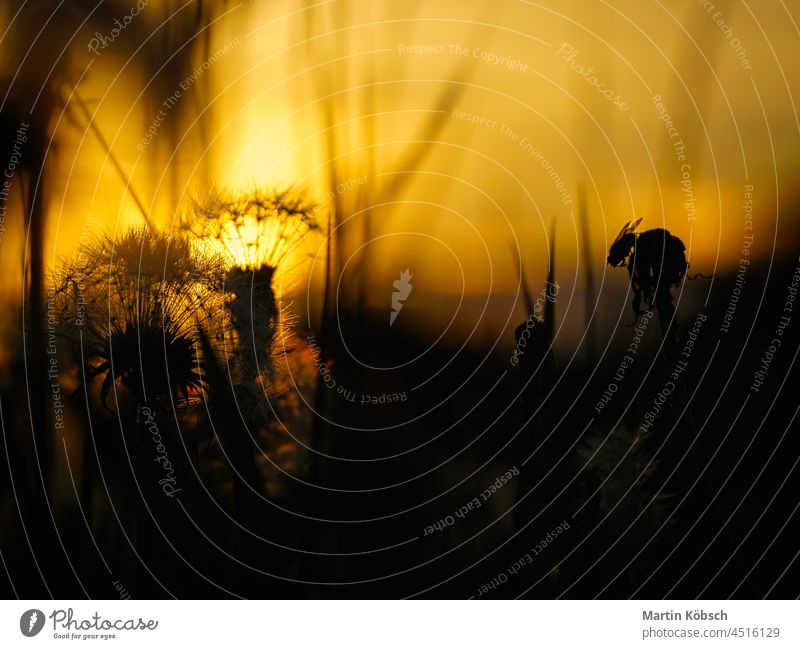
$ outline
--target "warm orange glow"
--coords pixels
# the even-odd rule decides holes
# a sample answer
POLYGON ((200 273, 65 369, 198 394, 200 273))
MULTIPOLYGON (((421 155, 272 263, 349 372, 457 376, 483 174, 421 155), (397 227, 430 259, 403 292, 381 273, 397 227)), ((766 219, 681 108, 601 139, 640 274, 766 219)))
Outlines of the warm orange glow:
MULTIPOLYGON (((745 185, 754 185, 753 212, 759 231, 752 259, 770 258, 777 219, 792 220, 792 194, 776 191, 775 178, 792 178, 799 159, 793 140, 780 135, 798 130, 788 90, 800 74, 800 60, 786 49, 794 26, 767 7, 751 8, 759 22, 737 5, 726 8, 726 20, 746 49, 750 71, 745 70, 729 40, 695 2, 683 1, 655 11, 630 3, 621 11, 591 1, 555 6, 507 3, 496 16, 456 1, 405 9, 391 3, 366 9, 353 3, 319 6, 308 16, 299 3, 248 3, 216 22, 206 50, 197 49, 175 76, 160 81, 141 61, 128 62, 121 46, 102 51, 77 89, 108 149, 90 128, 73 95, 66 115, 54 124, 55 148, 50 159, 48 261, 70 254, 84 233, 120 232, 145 220, 134 193, 154 224, 174 228, 179 205, 212 185, 246 189, 256 184, 305 187, 343 222, 333 251, 377 288, 374 299, 383 304, 383 289, 402 268, 414 264, 417 278, 428 283, 431 308, 443 297, 514 294, 518 278, 507 250, 516 241, 531 278, 540 283, 547 265, 546 222, 558 219, 557 271, 564 284, 581 291, 582 240, 577 211, 577 186, 585 185, 591 252, 600 281, 621 290, 627 278, 602 268, 611 237, 626 220, 643 216, 642 228, 665 227, 686 242, 693 271, 718 273, 734 269, 742 236, 742 200, 745 185), (397 232, 418 232, 434 238, 404 246, 397 232), (682 185, 685 164, 689 164, 690 197, 682 185), (162 101, 182 88, 180 99, 165 108, 162 101), (675 144, 684 141, 686 161, 677 159, 675 144), (452 105, 439 105, 445 91, 457 97, 452 105), (608 101, 597 83, 625 102, 608 101), (360 268, 355 258, 363 254, 370 269, 360 268), (454 253, 459 272, 447 266, 454 253), (203 68, 203 51, 214 61, 203 68), (394 191, 398 173, 407 177, 394 191)), ((264 261, 254 241, 275 235, 249 226, 209 246, 243 267, 264 261)), ((319 241, 293 253, 285 268, 297 268, 319 241)), ((790 238, 777 238, 778 251, 788 250, 790 238)), ((321 264, 315 265, 315 287, 320 285, 321 264)))

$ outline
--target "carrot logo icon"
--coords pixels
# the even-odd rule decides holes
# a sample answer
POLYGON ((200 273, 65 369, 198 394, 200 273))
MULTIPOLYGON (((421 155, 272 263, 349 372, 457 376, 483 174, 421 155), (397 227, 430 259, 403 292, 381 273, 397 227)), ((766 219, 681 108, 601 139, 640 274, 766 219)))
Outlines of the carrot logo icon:
POLYGON ((20 629, 23 635, 27 637, 32 637, 38 634, 42 629, 45 623, 45 617, 43 612, 37 609, 31 609, 22 614, 20 621, 20 629))
POLYGON ((403 306, 403 302, 407 299, 413 287, 410 282, 412 276, 408 268, 405 271, 401 272, 399 280, 393 281, 393 286, 396 290, 392 294, 392 301, 390 317, 390 326, 392 326, 396 318, 403 306))

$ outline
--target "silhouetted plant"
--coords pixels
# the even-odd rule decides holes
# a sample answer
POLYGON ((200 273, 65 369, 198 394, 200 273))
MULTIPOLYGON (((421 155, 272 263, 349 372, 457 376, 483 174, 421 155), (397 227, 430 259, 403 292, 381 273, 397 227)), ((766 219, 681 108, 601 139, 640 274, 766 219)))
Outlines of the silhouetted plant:
POLYGON ((116 385, 138 405, 153 401, 168 410, 185 407, 196 400, 203 387, 203 357, 198 353, 197 328, 204 327, 223 346, 225 306, 221 289, 222 259, 196 252, 187 239, 136 229, 127 232, 117 240, 107 237, 83 246, 75 258, 65 261, 57 277, 55 298, 59 316, 61 335, 66 336, 83 365, 87 384, 101 379, 100 402, 108 410, 111 390, 116 385))
POLYGON ((265 265, 277 270, 298 247, 309 232, 320 229, 314 214, 315 205, 304 198, 302 194, 291 189, 269 190, 254 189, 248 192, 232 192, 212 191, 205 197, 194 202, 192 208, 183 214, 180 223, 181 228, 190 232, 201 241, 210 242, 216 241, 221 244, 218 250, 227 256, 231 266, 238 266, 244 270, 255 270, 265 265))
POLYGON ((198 200, 181 215, 180 228, 192 235, 202 248, 223 255, 227 268, 223 283, 232 324, 238 336, 241 359, 242 384, 246 385, 272 369, 271 359, 276 343, 283 344, 285 331, 273 285, 276 276, 284 267, 309 233, 320 229, 314 214, 315 206, 293 190, 269 191, 255 189, 246 193, 211 192, 205 198, 198 200))
MULTIPOLYGON (((614 267, 627 267, 634 295, 632 306, 635 316, 633 325, 644 312, 641 308, 643 300, 650 309, 657 309, 662 339, 662 354, 668 366, 673 366, 677 359, 679 341, 678 326, 671 288, 680 285, 688 268, 683 241, 666 230, 658 228, 638 234, 635 228, 642 222, 641 218, 628 223, 623 227, 610 248, 607 263, 614 267)), ((682 374, 676 390, 681 403, 687 403, 685 383, 682 374)))
POLYGON ((514 339, 517 346, 514 355, 519 364, 518 381, 523 407, 524 416, 529 417, 534 413, 544 395, 551 387, 554 357, 553 346, 555 335, 555 312, 554 303, 559 289, 555 279, 555 256, 556 222, 554 217, 550 225, 550 241, 547 279, 544 288, 535 300, 530 290, 522 261, 518 255, 516 246, 512 243, 512 250, 529 318, 515 328, 514 339))
POLYGON ((650 435, 621 425, 609 433, 595 431, 587 436, 576 448, 576 459, 582 469, 591 473, 598 481, 599 510, 606 514, 615 509, 614 516, 627 523, 633 520, 638 514, 646 511, 646 516, 641 522, 650 531, 655 531, 654 526, 661 524, 666 517, 666 508, 670 497, 659 493, 652 485, 658 464, 648 446, 650 435))
MULTIPOLYGON (((632 305, 635 315, 634 324, 643 313, 641 309, 642 301, 651 309, 657 309, 662 340, 661 351, 668 372, 673 371, 680 357, 680 336, 675 306, 673 302, 672 287, 680 285, 684 278, 708 277, 704 275, 687 276, 688 265, 683 241, 666 230, 658 228, 638 234, 635 230, 642 218, 624 225, 611 247, 606 261, 613 267, 627 267, 634 295, 632 305)), ((677 464, 681 463, 680 458, 695 437, 696 433, 685 376, 682 371, 675 381, 675 388, 670 396, 674 412, 680 413, 676 422, 678 427, 677 443, 667 454, 672 456, 677 464)))
POLYGON ((644 312, 641 308, 643 300, 650 309, 658 308, 664 325, 664 317, 673 315, 671 287, 678 286, 685 276, 688 265, 685 254, 685 247, 682 241, 665 229, 658 228, 639 233, 635 229, 642 222, 641 218, 624 225, 609 250, 607 261, 613 267, 627 267, 634 295, 632 305, 635 315, 634 324, 644 312))
MULTIPOLYGON (((295 262, 307 235, 319 229, 314 213, 316 207, 297 192, 254 189, 249 192, 213 192, 192 204, 180 217, 179 228, 190 235, 198 249, 220 254, 225 262, 222 285, 226 309, 234 335, 238 363, 234 372, 220 373, 221 362, 210 368, 208 379, 213 401, 211 412, 215 419, 224 423, 218 434, 221 449, 232 469, 235 510, 252 530, 266 530, 274 524, 274 517, 264 499, 264 478, 255 459, 259 453, 263 458, 272 435, 269 430, 280 395, 281 379, 274 357, 283 351, 293 320, 281 306, 280 295, 276 295, 274 285, 295 262)), ((259 555, 262 549, 247 535, 236 534, 235 544, 259 555)), ((219 351, 208 349, 204 352, 207 357, 219 356, 219 351)), ((203 341, 204 349, 211 341, 203 341)), ((210 423, 217 430, 214 419, 210 423)))
MULTIPOLYGON (((231 330, 222 287, 223 259, 198 252, 186 238, 142 229, 131 229, 116 239, 106 236, 81 246, 76 256, 63 262, 54 279, 53 309, 59 335, 67 338, 80 369, 81 390, 86 390, 91 416, 108 433, 114 433, 98 414, 113 413, 123 436, 107 435, 100 441, 104 469, 128 456, 133 475, 128 474, 123 462, 112 475, 133 498, 136 552, 145 561, 172 575, 177 566, 168 560, 164 537, 173 539, 169 543, 188 538, 181 535, 181 521, 175 518, 172 496, 177 491, 191 512, 193 499, 194 471, 191 467, 199 441, 193 421, 177 415, 206 397, 209 355, 203 341, 213 340, 214 349, 227 349, 226 332, 231 330)), ((148 572, 140 572, 139 578, 149 584, 148 572)))
MULTIPOLYGON (((662 493, 663 482, 660 486, 655 478, 658 464, 649 445, 650 435, 621 425, 609 433, 595 431, 587 436, 576 448, 573 463, 583 471, 582 487, 578 496, 578 507, 594 509, 588 515, 589 524, 594 526, 602 524, 608 543, 602 543, 603 547, 620 546, 617 555, 630 557, 646 546, 656 533, 672 525, 674 520, 671 516, 673 495, 662 493)), ((645 561, 638 559, 625 569, 630 581, 636 583, 647 571, 648 567, 645 561)))
MULTIPOLYGON (((519 529, 538 515, 538 508, 553 500, 545 487, 540 487, 534 497, 528 497, 550 468, 546 466, 552 457, 558 457, 562 454, 554 451, 562 441, 556 436, 548 435, 548 429, 553 417, 552 409, 544 407, 543 401, 553 387, 555 320, 555 302, 558 291, 558 285, 555 278, 555 260, 556 222, 554 217, 550 225, 550 240, 548 272, 544 288, 535 299, 529 288, 522 261, 517 255, 516 245, 512 247, 529 318, 515 329, 515 349, 514 356, 518 361, 518 395, 522 402, 521 427, 515 446, 520 457, 530 457, 530 461, 525 465, 515 499, 514 520, 519 529)), ((552 522, 543 516, 538 525, 529 530, 529 534, 535 537, 552 522)))

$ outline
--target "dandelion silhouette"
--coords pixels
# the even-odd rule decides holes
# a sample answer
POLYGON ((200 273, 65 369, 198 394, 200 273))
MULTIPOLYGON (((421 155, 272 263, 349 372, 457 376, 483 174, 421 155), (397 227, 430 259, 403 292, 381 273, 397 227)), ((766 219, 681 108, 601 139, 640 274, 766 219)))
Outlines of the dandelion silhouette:
MULTIPOLYGON (((199 437, 184 433, 192 418, 175 416, 204 399, 211 392, 206 378, 215 358, 208 351, 228 348, 226 332, 231 330, 222 285, 224 266, 221 258, 198 252, 186 238, 150 230, 132 229, 116 239, 107 236, 81 246, 76 256, 63 262, 56 277, 53 304, 58 333, 68 339, 75 358, 80 359, 82 383, 78 390, 85 390, 94 411, 115 413, 141 498, 132 503, 137 552, 145 563, 169 569, 160 532, 173 535, 180 527, 163 496, 178 493, 190 506, 193 498, 191 459, 197 457, 199 437), (99 383, 99 408, 95 395, 99 383)), ((102 456, 108 461, 117 461, 113 449, 102 456)), ((124 473, 117 478, 125 485, 124 473)))
POLYGON ((302 242, 307 233, 320 229, 313 213, 317 207, 293 189, 269 190, 254 189, 249 192, 233 192, 211 191, 203 198, 197 200, 181 215, 180 226, 201 241, 212 244, 216 243, 215 250, 225 255, 232 266, 251 271, 263 266, 279 269, 302 242))
POLYGON ((205 198, 198 200, 180 217, 180 228, 192 235, 202 248, 221 254, 228 268, 224 278, 224 290, 229 296, 227 303, 233 326, 238 336, 241 361, 242 380, 247 383, 272 370, 271 358, 276 344, 284 342, 286 319, 281 317, 273 286, 276 275, 289 261, 308 233, 318 230, 319 226, 313 215, 315 206, 293 190, 267 191, 255 189, 246 193, 211 192, 205 198))
POLYGON ((203 389, 202 368, 204 362, 198 351, 197 327, 210 329, 215 340, 221 341, 224 335, 216 329, 224 312, 222 293, 217 289, 220 283, 221 259, 198 254, 186 239, 142 230, 129 230, 117 241, 105 236, 97 242, 82 246, 75 258, 65 261, 56 280, 55 303, 61 335, 67 337, 77 356, 82 349, 86 381, 90 384, 96 379, 101 378, 100 403, 110 411, 109 395, 116 382, 138 405, 152 400, 165 408, 180 408, 192 403, 203 389))
MULTIPOLYGON (((581 486, 575 496, 575 506, 585 511, 586 524, 595 528, 604 520, 605 534, 617 541, 623 554, 632 555, 648 545, 660 530, 674 524, 672 514, 674 495, 663 492, 657 480, 658 461, 653 459, 650 437, 622 424, 607 434, 598 430, 593 431, 577 447, 571 463, 582 472, 581 486)), ((637 584, 649 571, 651 567, 644 558, 632 563, 626 570, 629 581, 637 584)))

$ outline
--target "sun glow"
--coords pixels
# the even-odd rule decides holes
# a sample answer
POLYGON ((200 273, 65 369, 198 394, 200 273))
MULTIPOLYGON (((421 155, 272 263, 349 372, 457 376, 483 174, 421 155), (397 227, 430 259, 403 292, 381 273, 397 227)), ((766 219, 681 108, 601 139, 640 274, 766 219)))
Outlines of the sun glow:
POLYGON ((203 199, 195 202, 181 217, 180 226, 203 252, 223 258, 228 268, 248 272, 271 269, 270 276, 285 284, 292 271, 301 265, 307 249, 307 235, 319 229, 314 213, 315 206, 293 190, 265 191, 255 189, 248 192, 213 192, 203 199))

